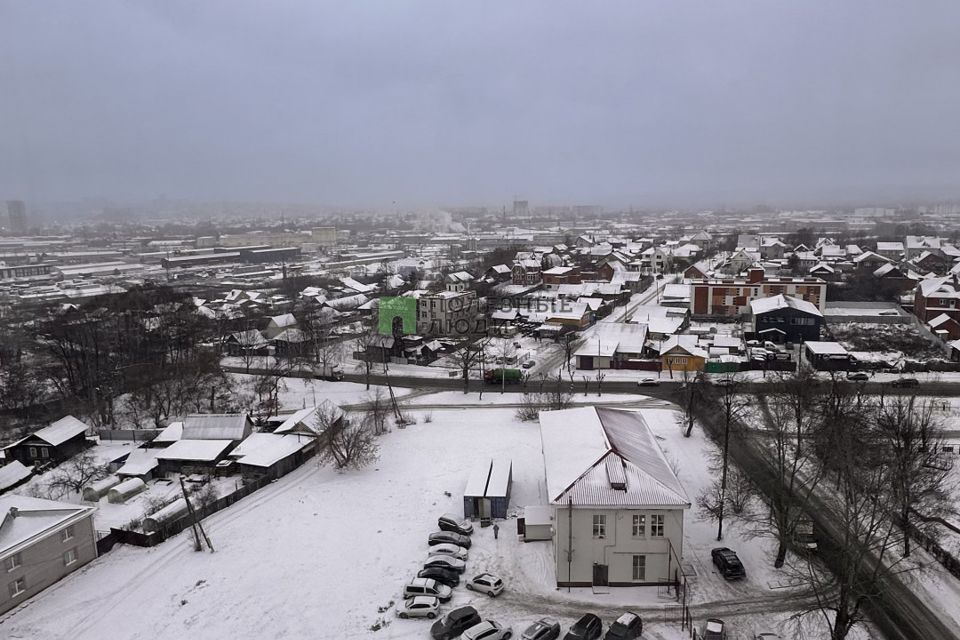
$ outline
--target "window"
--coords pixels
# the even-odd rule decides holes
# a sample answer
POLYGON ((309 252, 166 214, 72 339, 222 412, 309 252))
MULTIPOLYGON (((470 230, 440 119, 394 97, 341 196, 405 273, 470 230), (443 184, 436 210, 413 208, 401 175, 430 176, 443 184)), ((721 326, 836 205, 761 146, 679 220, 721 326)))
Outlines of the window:
POLYGON ((61 537, 60 535, 61 542, 66 542, 74 537, 74 527, 71 525, 61 531, 61 537))
POLYGON ((632 577, 633 581, 645 581, 645 556, 641 555, 634 555, 632 558, 632 577))
POLYGON ((9 593, 11 598, 14 598, 25 592, 26 590, 25 578, 20 578, 8 584, 10 585, 8 587, 9 593))
POLYGON ((5 562, 6 570, 9 572, 14 570, 22 565, 22 559, 19 553, 7 558, 5 562))
POLYGON ((68 566, 76 562, 77 559, 76 548, 71 548, 63 554, 64 565, 68 566))
POLYGON ((40 448, 41 457, 45 459, 49 457, 49 450, 45 447, 41 447, 43 448, 40 448))
POLYGON ((37 448, 35 447, 30 447, 29 450, 29 454, 31 458, 36 458, 37 456, 37 448))
POLYGON ((664 537, 664 516, 662 515, 656 514, 651 516, 651 537, 664 537))
POLYGON ((593 538, 605 538, 606 520, 606 516, 604 515, 595 514, 593 517, 593 538))
POLYGON ((645 537, 646 531, 646 516, 643 514, 634 514, 632 517, 632 533, 633 537, 645 537))

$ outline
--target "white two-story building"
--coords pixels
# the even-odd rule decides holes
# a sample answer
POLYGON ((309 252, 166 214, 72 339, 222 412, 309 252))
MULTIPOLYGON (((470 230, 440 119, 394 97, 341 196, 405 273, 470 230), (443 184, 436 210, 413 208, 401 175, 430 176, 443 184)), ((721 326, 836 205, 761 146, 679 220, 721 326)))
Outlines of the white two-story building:
POLYGON ((682 555, 684 511, 690 508, 690 501, 640 412, 598 407, 540 412, 540 426, 549 501, 554 510, 553 533, 557 586, 628 586, 666 584, 675 581, 682 555))

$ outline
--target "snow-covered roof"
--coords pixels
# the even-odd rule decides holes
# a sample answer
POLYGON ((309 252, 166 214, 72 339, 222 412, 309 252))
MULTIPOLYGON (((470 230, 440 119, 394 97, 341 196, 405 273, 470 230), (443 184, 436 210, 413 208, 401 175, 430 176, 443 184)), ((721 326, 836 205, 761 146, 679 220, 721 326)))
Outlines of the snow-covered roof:
POLYGON ((848 352, 840 343, 827 341, 808 341, 804 343, 809 351, 817 355, 846 355, 848 352))
POLYGON ((238 441, 243 439, 250 431, 249 419, 245 413, 235 414, 192 414, 185 417, 183 423, 182 440, 229 440, 238 441))
MULTIPOLYGON (((46 442, 52 446, 57 446, 80 434, 85 433, 89 428, 86 424, 70 414, 33 433, 29 438, 36 437, 46 442)), ((22 439, 14 444, 24 441, 22 439)), ((8 445, 8 448, 14 445, 8 445)))
POLYGON ((369 293, 375 290, 375 286, 363 284, 350 277, 343 277, 339 280, 345 287, 359 293, 369 293))
POLYGON ((45 533, 51 532, 93 513, 94 508, 49 500, 9 494, 0 498, 0 514, 3 518, 0 522, 0 558, 15 554, 45 533))
POLYGON ((180 440, 169 447, 158 452, 157 459, 162 460, 177 460, 210 462, 216 460, 232 443, 228 440, 180 440))
POLYGON ((948 322, 952 320, 950 316, 945 313, 942 313, 929 321, 928 324, 931 328, 935 329, 948 322))
POLYGON ((669 464, 640 412, 600 407, 584 407, 557 411, 540 412, 540 431, 545 464, 548 499, 552 504, 563 505, 572 500, 574 506, 627 505, 642 507, 665 507, 688 508, 690 503, 682 486, 669 464))
POLYGON ((171 442, 175 442, 181 439, 183 430, 183 421, 174 421, 162 430, 153 441, 154 443, 171 442))
POLYGON ((309 436, 293 434, 263 433, 253 433, 244 440, 230 453, 230 457, 235 459, 242 464, 260 467, 268 467, 285 458, 296 453, 311 444, 315 439, 309 436))
POLYGON ((904 246, 902 242, 895 242, 881 241, 877 243, 877 251, 900 252, 904 252, 904 246))
POLYGON ((32 473, 32 467, 27 467, 17 460, 14 460, 0 468, 0 492, 15 485, 29 477, 32 473))
POLYGON ((291 313, 286 313, 280 315, 274 316, 270 318, 269 323, 272 327, 279 328, 294 327, 297 323, 295 316, 291 313))
POLYGON ((484 497, 490 474, 492 463, 492 459, 488 458, 482 458, 476 462, 470 474, 465 488, 463 494, 466 497, 484 497))
POLYGON ((497 458, 492 461, 489 479, 486 490, 485 497, 489 498, 496 497, 505 497, 509 495, 512 475, 512 461, 507 458, 497 458))
POLYGON ((158 466, 157 456, 161 449, 133 449, 129 454, 123 466, 116 471, 116 475, 135 476, 139 476, 144 475, 150 472, 158 466))
POLYGON ((335 419, 343 416, 343 412, 340 407, 328 400, 324 399, 318 405, 301 409, 287 417, 278 427, 272 431, 276 434, 282 434, 296 432, 307 433, 307 432, 319 434, 322 429, 316 417, 317 413, 321 411, 335 416, 335 419))
POLYGON ((820 310, 813 304, 804 300, 779 294, 779 295, 756 299, 752 300, 750 304, 751 311, 754 315, 758 315, 781 309, 789 308, 815 316, 822 317, 820 310))
POLYGON ((691 335, 670 335, 660 346, 660 354, 664 355, 675 349, 679 349, 692 356, 706 358, 708 357, 708 352, 698 346, 699 336, 691 335))

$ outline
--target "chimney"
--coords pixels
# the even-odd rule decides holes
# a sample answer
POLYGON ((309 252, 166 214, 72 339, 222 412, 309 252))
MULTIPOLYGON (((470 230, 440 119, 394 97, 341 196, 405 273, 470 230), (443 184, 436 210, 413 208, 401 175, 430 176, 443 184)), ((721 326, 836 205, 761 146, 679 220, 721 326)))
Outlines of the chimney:
POLYGON ((748 270, 747 275, 747 282, 750 284, 758 283, 762 281, 765 275, 765 272, 763 268, 753 267, 748 270))
POLYGON ((17 507, 10 507, 9 512, 10 518, 14 518, 18 517, 19 513, 17 507))

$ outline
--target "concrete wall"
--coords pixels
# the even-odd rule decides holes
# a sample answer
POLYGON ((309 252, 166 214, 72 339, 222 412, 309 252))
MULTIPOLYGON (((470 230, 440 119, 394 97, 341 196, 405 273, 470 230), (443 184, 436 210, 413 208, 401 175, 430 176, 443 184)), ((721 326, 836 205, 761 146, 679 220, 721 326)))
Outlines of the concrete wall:
POLYGON ((590 586, 593 581, 593 564, 606 564, 608 568, 608 581, 611 586, 627 586, 641 584, 656 584, 672 577, 677 566, 677 557, 682 557, 683 523, 683 510, 668 510, 594 509, 587 507, 574 507, 572 511, 573 536, 572 541, 573 552, 569 575, 567 556, 570 517, 567 508, 557 507, 554 525, 554 540, 558 586, 590 586), (634 582, 632 578, 632 555, 646 555, 646 581, 634 582), (646 514, 646 536, 638 539, 632 536, 632 514, 646 514), (651 538, 650 533, 651 517, 655 514, 665 515, 664 538, 651 538), (593 514, 606 514, 606 538, 593 538, 593 514))
POLYGON ((21 552, 21 566, 9 572, 5 571, 5 567, 0 568, 4 583, 0 596, 0 613, 6 612, 57 581, 88 563, 97 557, 96 539, 92 514, 73 524, 74 538, 62 543, 59 532, 67 527, 61 527, 21 552), (10 597, 9 584, 21 577, 26 578, 26 591, 13 598, 10 597), (63 553, 72 548, 76 550, 77 560, 68 566, 64 566, 63 553))

